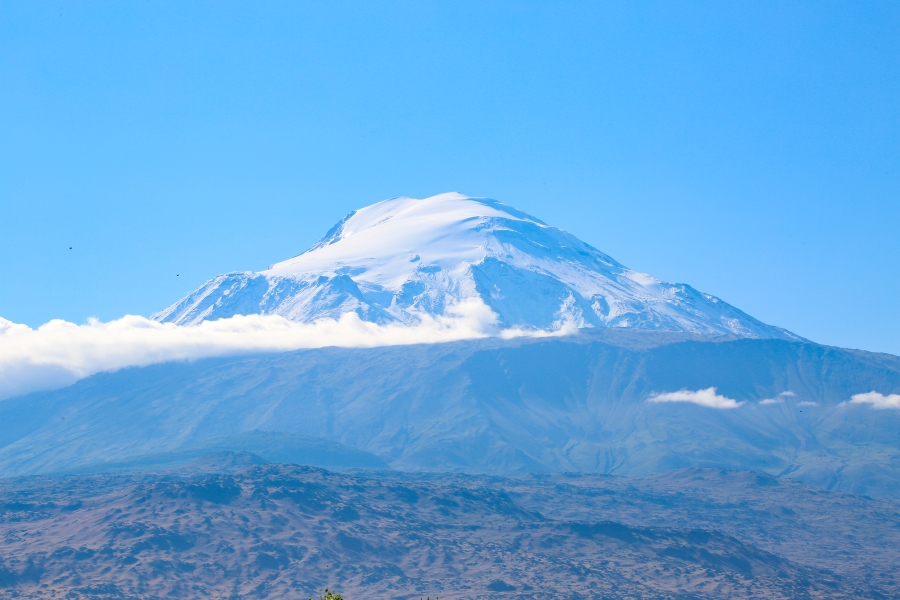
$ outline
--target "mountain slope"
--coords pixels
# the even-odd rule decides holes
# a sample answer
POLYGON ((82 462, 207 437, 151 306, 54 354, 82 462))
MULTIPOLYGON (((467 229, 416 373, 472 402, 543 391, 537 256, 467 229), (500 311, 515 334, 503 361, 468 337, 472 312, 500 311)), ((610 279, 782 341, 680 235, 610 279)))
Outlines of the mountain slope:
POLYGON ((734 334, 746 337, 800 339, 788 331, 764 324, 723 301, 683 284, 669 284, 629 269, 571 235, 497 201, 448 193, 425 199, 394 198, 354 211, 331 229, 322 240, 301 255, 276 264, 261 272, 234 272, 213 278, 187 297, 153 316, 156 320, 186 325, 241 314, 277 314, 296 321, 309 322, 322 318, 335 318, 352 311, 365 321, 415 323, 425 315, 453 315, 462 302, 473 301, 487 305, 496 316, 498 326, 556 330, 568 324, 578 327, 620 327, 713 334, 734 334))
MULTIPOLYGON (((845 404, 853 395, 873 391, 886 395, 900 393, 900 357, 832 348, 806 342, 742 339, 709 342, 689 334, 614 329, 587 331, 561 338, 476 341, 367 349, 330 348, 261 356, 171 363, 96 375, 65 389, 0 401, 0 473, 4 475, 40 473, 182 449, 255 430, 321 437, 375 454, 395 469, 483 472, 578 471, 638 476, 680 467, 701 466, 760 470, 846 491, 900 497, 900 411, 845 404), (741 404, 729 410, 683 402, 648 403, 654 393, 711 388, 741 404)), ((244 446, 216 446, 221 450, 243 450, 244 446)))

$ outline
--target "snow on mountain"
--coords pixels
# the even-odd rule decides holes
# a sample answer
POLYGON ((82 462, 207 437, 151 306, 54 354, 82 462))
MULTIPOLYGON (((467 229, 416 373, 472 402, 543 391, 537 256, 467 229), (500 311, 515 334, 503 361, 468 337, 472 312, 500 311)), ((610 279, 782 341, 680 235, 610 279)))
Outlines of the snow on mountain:
POLYGON ((620 327, 771 338, 799 339, 794 334, 761 322, 713 296, 702 293, 685 284, 670 284, 631 270, 577 238, 513 208, 492 200, 447 193, 424 199, 401 197, 380 202, 350 213, 306 252, 259 272, 232 272, 213 278, 185 298, 151 317, 156 320, 186 325, 242 314, 275 314, 306 323, 355 311, 364 321, 418 323, 423 315, 452 315, 461 302, 484 302, 496 315, 499 328, 558 329, 565 326, 588 327, 620 327))

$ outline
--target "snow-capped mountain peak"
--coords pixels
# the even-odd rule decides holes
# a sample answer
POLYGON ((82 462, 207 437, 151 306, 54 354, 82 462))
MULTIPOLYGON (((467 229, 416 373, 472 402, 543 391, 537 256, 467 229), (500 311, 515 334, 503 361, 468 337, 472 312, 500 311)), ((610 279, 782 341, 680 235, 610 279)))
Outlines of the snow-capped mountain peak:
POLYGON ((239 314, 278 314, 293 320, 308 322, 353 311, 366 321, 416 323, 425 315, 444 315, 461 301, 483 301, 497 316, 498 326, 555 330, 567 323, 582 327, 630 327, 714 334, 796 338, 791 333, 762 323, 718 299, 681 284, 670 284, 631 270, 573 236, 520 211, 490 199, 468 197, 458 193, 447 193, 423 199, 401 197, 380 202, 350 213, 307 251, 261 272, 228 273, 212 279, 186 298, 153 316, 156 320, 187 324, 239 314))
POLYGON ((457 193, 447 193, 420 200, 403 197, 383 201, 353 212, 341 221, 320 241, 301 255, 274 265, 262 273, 275 276, 299 275, 349 266, 366 268, 370 275, 362 280, 401 277, 416 270, 416 263, 440 263, 445 269, 478 262, 484 257, 484 246, 490 242, 490 236, 478 230, 493 220, 521 221, 545 227, 539 220, 492 201, 469 198, 457 193))

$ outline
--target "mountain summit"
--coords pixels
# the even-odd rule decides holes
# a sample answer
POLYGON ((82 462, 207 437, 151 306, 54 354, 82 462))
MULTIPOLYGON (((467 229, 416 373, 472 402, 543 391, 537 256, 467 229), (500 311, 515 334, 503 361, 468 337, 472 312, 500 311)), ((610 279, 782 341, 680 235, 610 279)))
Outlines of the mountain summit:
POLYGON ((460 302, 483 302, 496 314, 498 326, 534 329, 558 329, 568 324, 578 327, 619 327, 765 338, 799 339, 785 330, 765 324, 713 296, 701 293, 686 284, 670 284, 631 270, 586 243, 527 214, 493 200, 446 193, 424 199, 401 197, 383 201, 350 213, 306 252, 259 272, 233 272, 213 278, 185 298, 153 316, 155 320, 186 325, 241 314, 275 314, 305 323, 354 311, 363 321, 417 323, 425 315, 449 315, 460 302))

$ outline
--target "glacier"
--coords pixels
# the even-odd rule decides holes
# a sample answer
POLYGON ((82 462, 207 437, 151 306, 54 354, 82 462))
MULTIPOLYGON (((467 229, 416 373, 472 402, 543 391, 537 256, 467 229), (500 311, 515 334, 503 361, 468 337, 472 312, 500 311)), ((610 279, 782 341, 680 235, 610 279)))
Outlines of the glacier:
POLYGON ((351 212, 306 252, 257 272, 232 272, 215 277, 181 300, 150 317, 156 321, 187 325, 239 315, 275 314, 297 322, 312 322, 354 312, 365 322, 418 324, 424 316, 450 316, 461 303, 481 302, 493 311, 496 329, 561 330, 568 328, 629 328, 757 338, 802 339, 785 329, 765 324, 716 297, 698 291, 688 285, 668 283, 630 269, 572 235, 516 209, 491 199, 466 196, 453 192, 420 199, 399 196, 351 212))

